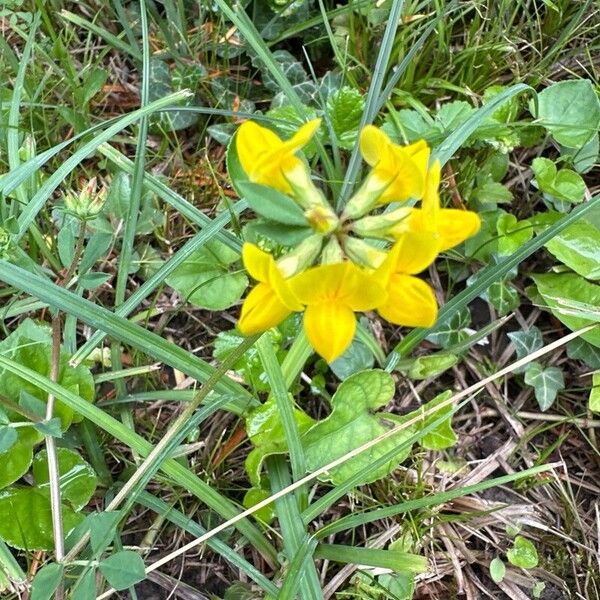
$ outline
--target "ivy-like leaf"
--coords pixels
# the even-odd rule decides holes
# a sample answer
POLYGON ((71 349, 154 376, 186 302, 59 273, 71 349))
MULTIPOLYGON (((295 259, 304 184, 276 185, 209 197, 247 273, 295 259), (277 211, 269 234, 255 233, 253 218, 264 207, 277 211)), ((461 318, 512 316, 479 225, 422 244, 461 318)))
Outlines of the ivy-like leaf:
POLYGON ((556 398, 557 393, 564 388, 564 378, 561 370, 556 367, 551 367, 543 368, 538 362, 534 362, 529 365, 525 374, 525 383, 534 387, 535 392, 535 396, 541 410, 545 411, 552 406, 556 398))
MULTIPOLYGON (((394 415, 374 411, 386 405, 392 399, 395 389, 394 381, 389 374, 381 370, 367 370, 351 376, 339 386, 331 400, 332 412, 330 416, 312 427, 302 438, 308 469, 313 471, 339 457, 373 439, 391 428, 398 418, 394 415)), ((406 429, 334 469, 322 477, 336 484, 352 476, 357 472, 371 464, 375 459, 391 450, 414 433, 414 429, 406 429)), ((410 448, 401 451, 393 460, 378 469, 373 469, 365 478, 364 483, 371 482, 386 476, 409 454, 410 448)))
MULTIPOLYGON (((510 332, 507 334, 514 346, 517 355, 517 359, 520 360, 543 347, 543 339, 541 331, 536 326, 532 326, 529 330, 524 331, 510 332)), ((526 365, 515 370, 516 373, 522 373, 527 369, 527 365, 526 365)))

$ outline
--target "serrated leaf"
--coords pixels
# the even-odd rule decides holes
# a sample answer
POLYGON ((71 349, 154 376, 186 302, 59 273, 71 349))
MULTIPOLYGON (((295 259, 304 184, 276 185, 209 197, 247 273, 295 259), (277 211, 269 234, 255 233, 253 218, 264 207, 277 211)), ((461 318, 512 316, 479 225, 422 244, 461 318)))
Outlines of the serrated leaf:
MULTIPOLYGON (((332 410, 330 416, 314 425, 301 439, 305 452, 308 470, 313 471, 382 434, 394 425, 396 416, 374 411, 386 405, 393 396, 395 389, 394 381, 388 373, 380 370, 369 370, 353 375, 341 383, 331 400, 332 410)), ((335 484, 345 480, 369 465, 380 456, 391 450, 412 435, 414 430, 407 429, 388 439, 331 471, 321 478, 329 479, 335 484)), ((370 472, 362 483, 368 483, 384 477, 395 468, 397 464, 406 458, 411 448, 407 448, 398 453, 396 457, 387 464, 370 472)))
POLYGON ((513 547, 507 551, 507 557, 510 563, 518 567, 526 569, 531 569, 536 567, 538 563, 538 553, 533 543, 522 536, 516 536, 513 547))
POLYGON ((545 411, 552 406, 559 391, 564 389, 564 378, 561 370, 556 367, 551 367, 543 368, 539 363, 533 362, 528 367, 525 373, 525 383, 534 387, 535 392, 535 396, 541 410, 545 411))
POLYGON ((110 585, 117 590, 123 590, 145 579, 145 570, 144 561, 136 552, 128 550, 123 550, 112 555, 100 562, 98 566, 100 571, 110 585))
POLYGON ((356 142, 358 134, 358 129, 364 108, 365 101, 362 95, 358 90, 348 87, 343 87, 328 97, 326 105, 326 110, 330 117, 338 146, 347 149, 351 149, 356 142))

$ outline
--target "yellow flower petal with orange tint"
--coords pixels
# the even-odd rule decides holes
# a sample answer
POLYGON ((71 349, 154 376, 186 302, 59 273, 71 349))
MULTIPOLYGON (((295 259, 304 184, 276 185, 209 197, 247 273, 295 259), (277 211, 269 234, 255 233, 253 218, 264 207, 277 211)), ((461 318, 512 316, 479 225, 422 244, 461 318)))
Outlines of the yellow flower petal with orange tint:
POLYGON ((387 289, 388 295, 387 300, 377 308, 380 315, 388 321, 397 325, 412 327, 429 327, 433 325, 437 317, 437 303, 432 288, 425 282, 418 278, 409 275, 395 274, 390 277, 387 289))

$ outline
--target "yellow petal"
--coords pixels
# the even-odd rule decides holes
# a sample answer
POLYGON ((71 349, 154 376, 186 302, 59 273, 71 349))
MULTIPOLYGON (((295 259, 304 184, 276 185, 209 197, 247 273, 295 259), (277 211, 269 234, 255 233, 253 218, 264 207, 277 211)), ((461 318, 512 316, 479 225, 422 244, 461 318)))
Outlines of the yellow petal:
POLYGON ((424 184, 425 180, 424 173, 416 163, 409 157, 404 148, 398 146, 394 146, 391 152, 394 158, 374 168, 381 180, 387 180, 391 182, 385 190, 379 200, 379 203, 386 203, 392 201, 405 201, 411 198, 422 198, 424 191, 424 184))
POLYGON ((478 232, 481 224, 479 215, 476 212, 457 209, 441 209, 438 218, 438 230, 440 238, 440 251, 446 250, 455 246, 461 243, 478 232))
POLYGON ((439 242, 434 234, 427 232, 409 232, 402 235, 396 243, 399 247, 397 254, 397 259, 394 272, 412 275, 419 273, 424 270, 433 263, 439 251, 439 242))
POLYGON ((358 311, 371 310, 383 301, 386 295, 384 287, 373 275, 349 262, 323 265, 311 268, 288 280, 293 293, 300 302, 307 305, 319 304, 325 302, 334 302, 346 304, 353 310, 358 311))
POLYGON ((332 300, 341 296, 341 289, 351 265, 347 262, 328 265, 322 265, 310 268, 288 280, 291 290, 301 303, 308 305, 320 303, 328 300, 332 300))
POLYGON ((302 125, 292 137, 283 144, 283 149, 287 152, 295 153, 307 144, 308 144, 318 129, 321 123, 321 118, 316 118, 302 125))
POLYGON ((271 153, 283 144, 282 140, 272 131, 252 121, 245 121, 239 128, 236 137, 236 147, 241 166, 251 180, 257 165, 257 161, 264 157, 266 153, 271 153))
POLYGON ((264 283, 258 283, 250 292, 243 303, 240 316, 238 323, 238 328, 243 335, 250 335, 263 332, 277 325, 287 317, 291 312, 279 299, 277 295, 269 285, 264 283))
POLYGON ((246 271, 256 280, 260 282, 268 282, 270 265, 275 262, 272 256, 255 245, 247 242, 243 244, 242 253, 242 258, 246 271))
POLYGON ((348 306, 331 301, 307 307, 304 317, 304 328, 308 339, 316 352, 329 362, 333 361, 341 355, 352 342, 356 326, 356 319, 353 312, 348 306))
POLYGON ((292 291, 287 280, 285 280, 275 261, 271 260, 269 267, 269 283, 283 305, 290 311, 302 311, 304 307, 295 296, 292 291))
POLYGON ((373 309, 383 302, 388 295, 383 284, 379 282, 375 275, 353 265, 343 283, 342 289, 344 302, 348 304, 354 311, 367 311, 373 309))
MULTIPOLYGON (((426 175, 430 156, 430 148, 425 140, 419 140, 419 141, 405 147, 406 152, 422 175, 424 179, 426 175)), ((439 165, 439 161, 436 161, 439 165)))
POLYGON ((440 207, 439 188, 441 177, 441 168, 439 160, 436 160, 427 173, 423 198, 422 203, 422 209, 427 220, 430 224, 432 228, 437 228, 437 224, 439 216, 440 207))
POLYGON ((396 274, 391 277, 387 290, 388 294, 388 300, 378 308, 379 314, 388 321, 397 325, 412 327, 429 327, 434 324, 437 317, 437 305, 433 291, 427 283, 413 276, 396 274))
POLYGON ((363 158, 370 166, 374 166, 379 163, 383 156, 387 154, 387 148, 392 144, 387 135, 373 125, 368 125, 361 131, 360 138, 360 148, 363 158))

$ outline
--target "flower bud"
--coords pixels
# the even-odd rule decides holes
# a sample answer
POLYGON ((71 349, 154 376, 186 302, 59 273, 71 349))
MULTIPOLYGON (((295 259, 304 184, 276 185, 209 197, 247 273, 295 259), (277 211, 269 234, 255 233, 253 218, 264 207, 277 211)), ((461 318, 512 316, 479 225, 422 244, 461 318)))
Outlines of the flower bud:
POLYGON ((334 231, 339 226, 339 219, 331 207, 327 206, 314 206, 304 212, 305 216, 312 228, 318 233, 324 235, 334 231))
POLYGON ((387 239, 392 240, 397 238, 402 233, 409 230, 412 207, 401 207, 395 210, 375 216, 366 216, 352 224, 352 231, 361 237, 372 238, 387 239))
POLYGON ((343 262, 344 258, 344 253, 336 237, 331 237, 323 250, 321 257, 321 264, 334 264, 338 263, 343 262))
POLYGON ((301 242, 294 250, 280 258, 277 262, 278 267, 284 277, 288 278, 304 270, 312 264, 321 251, 323 240, 322 236, 316 234, 310 236, 301 242))
POLYGON ((93 177, 78 195, 74 193, 70 192, 65 195, 64 201, 67 211, 82 220, 91 220, 97 217, 104 205, 107 194, 107 190, 104 186, 98 191, 96 191, 97 185, 97 178, 93 177))
POLYGON ((344 241, 344 249, 349 258, 358 265, 369 268, 375 269, 381 265, 385 259, 387 253, 360 239, 353 237, 347 237, 344 241))
POLYGON ((379 200, 389 185, 389 182, 384 182, 371 171, 359 189, 354 196, 350 198, 343 211, 342 218, 347 219, 356 219, 366 214, 378 204, 379 200))

